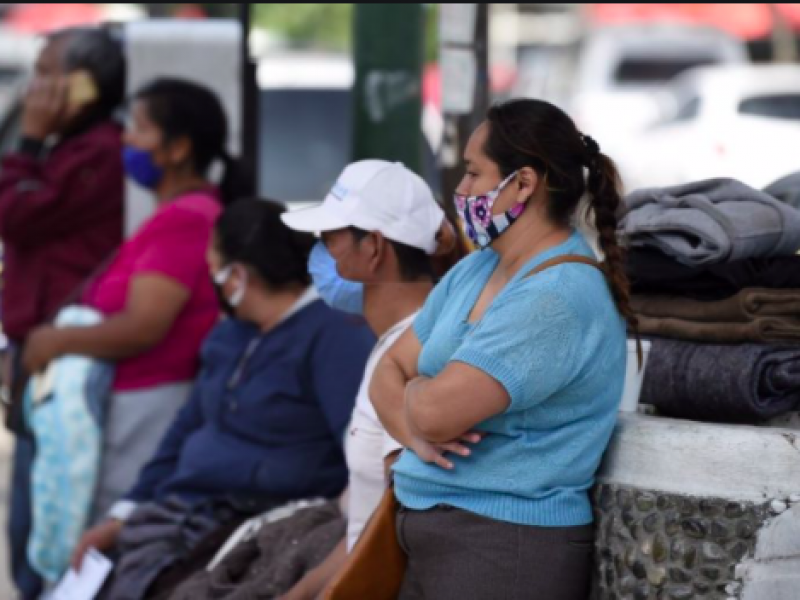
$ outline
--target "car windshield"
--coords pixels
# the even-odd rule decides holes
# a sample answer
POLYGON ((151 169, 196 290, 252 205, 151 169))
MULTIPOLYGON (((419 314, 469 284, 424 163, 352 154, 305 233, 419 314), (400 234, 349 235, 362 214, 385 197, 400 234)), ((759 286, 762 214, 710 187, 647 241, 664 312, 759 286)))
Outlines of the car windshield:
MULTIPOLYGON (((260 91, 259 170, 258 186, 260 195, 292 204, 299 209, 297 203, 322 201, 346 165, 351 162, 353 154, 352 139, 352 94, 349 88, 281 88, 260 91)), ((441 182, 436 156, 424 136, 421 136, 421 175, 437 196, 441 190, 441 182)))
POLYGON ((800 121, 800 93, 784 93, 758 96, 745 99, 739 105, 739 113, 746 115, 757 116, 800 121))
POLYGON ((288 202, 318 201, 325 197, 336 178, 349 161, 351 153, 351 93, 349 89, 304 89, 262 90, 260 97, 260 149, 259 190, 262 195, 288 202))
POLYGON ((649 85, 665 83, 684 71, 694 67, 715 64, 717 61, 710 57, 692 56, 694 57, 666 58, 629 57, 622 60, 615 71, 614 80, 620 85, 649 85))

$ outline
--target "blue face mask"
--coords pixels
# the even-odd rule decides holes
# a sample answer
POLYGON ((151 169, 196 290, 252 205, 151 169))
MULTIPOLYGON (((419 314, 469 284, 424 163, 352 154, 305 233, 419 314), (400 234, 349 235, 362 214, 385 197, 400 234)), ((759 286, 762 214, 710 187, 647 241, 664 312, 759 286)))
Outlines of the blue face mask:
POLYGON ((123 164, 125 172, 134 182, 146 189, 153 190, 159 183, 163 176, 163 170, 154 163, 151 155, 149 152, 130 146, 126 146, 123 151, 123 164))
POLYGON ((326 304, 332 308, 347 313, 359 315, 363 314, 363 299, 364 287, 362 283, 349 281, 341 277, 337 271, 335 259, 331 256, 323 242, 318 242, 313 248, 309 258, 308 269, 313 281, 314 286, 326 304))

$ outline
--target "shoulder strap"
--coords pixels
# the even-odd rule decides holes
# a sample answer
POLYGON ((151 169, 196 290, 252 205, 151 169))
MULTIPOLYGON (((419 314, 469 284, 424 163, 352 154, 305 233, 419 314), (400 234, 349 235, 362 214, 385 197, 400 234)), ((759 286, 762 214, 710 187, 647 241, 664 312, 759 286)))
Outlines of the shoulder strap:
MULTIPOLYGON (((545 261, 533 269, 522 278, 525 279, 552 267, 563 264, 572 263, 585 264, 596 268, 606 275, 606 271, 604 265, 593 259, 580 255, 561 255, 545 261)), ((634 333, 637 345, 637 355, 639 370, 641 370, 643 365, 643 352, 640 335, 638 331, 638 328, 634 327, 634 333)))
POLYGON ((553 258, 542 263, 533 269, 522 278, 527 278, 532 276, 552 267, 567 263, 576 263, 585 264, 596 268, 605 274, 605 270, 602 264, 595 260, 581 255, 562 255, 553 258))

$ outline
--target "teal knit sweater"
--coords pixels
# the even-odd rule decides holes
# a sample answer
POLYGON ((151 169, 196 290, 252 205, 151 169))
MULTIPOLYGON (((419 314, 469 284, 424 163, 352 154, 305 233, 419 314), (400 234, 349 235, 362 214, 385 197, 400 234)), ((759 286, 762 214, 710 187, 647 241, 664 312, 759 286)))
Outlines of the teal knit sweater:
POLYGON ((499 294, 477 324, 468 324, 468 315, 498 263, 499 257, 492 249, 473 253, 456 266, 431 294, 413 328, 423 347, 419 362, 419 374, 433 378, 451 361, 461 361, 485 372, 503 385, 512 400, 508 409, 474 428, 489 434, 467 458, 449 455, 456 467, 450 472, 422 462, 412 451, 405 451, 395 467, 395 489, 399 501, 408 508, 421 511, 444 503, 497 520, 546 527, 579 526, 593 521, 588 492, 615 424, 625 378, 626 342, 624 321, 618 313, 602 273, 591 266, 573 263, 555 266, 531 277, 524 277, 539 264, 561 254, 594 255, 582 235, 575 231, 566 242, 530 260, 499 294))

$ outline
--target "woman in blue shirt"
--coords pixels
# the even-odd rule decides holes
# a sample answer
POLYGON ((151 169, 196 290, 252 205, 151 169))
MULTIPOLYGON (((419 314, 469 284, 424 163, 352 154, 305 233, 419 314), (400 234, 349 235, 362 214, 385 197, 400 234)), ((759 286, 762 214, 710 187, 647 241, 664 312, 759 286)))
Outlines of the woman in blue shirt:
POLYGON ((410 559, 400 598, 586 600, 589 591, 593 542, 592 512, 587 494, 614 427, 626 366, 625 316, 632 319, 621 251, 614 236, 620 200, 616 168, 590 137, 581 134, 566 113, 543 101, 518 100, 491 108, 487 120, 473 134, 465 151, 466 173, 454 198, 470 238, 481 250, 465 258, 433 291, 411 330, 387 353, 376 372, 370 394, 386 429, 408 449, 394 467, 395 491, 401 507, 397 523, 400 542, 410 559), (585 196, 597 229, 605 263, 597 264, 590 246, 573 225, 585 196))

